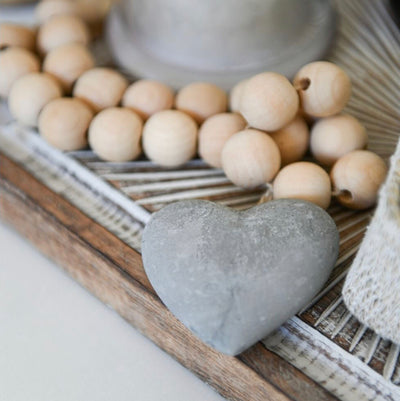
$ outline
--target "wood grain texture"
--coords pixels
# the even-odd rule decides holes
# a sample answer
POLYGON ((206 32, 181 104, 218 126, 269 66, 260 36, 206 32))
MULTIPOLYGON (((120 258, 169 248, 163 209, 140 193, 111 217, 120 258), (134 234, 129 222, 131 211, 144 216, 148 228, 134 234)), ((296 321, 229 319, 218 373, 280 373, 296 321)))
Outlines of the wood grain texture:
POLYGON ((0 153, 0 218, 13 226, 45 254, 61 266, 76 280, 106 304, 110 305, 125 319, 142 333, 205 381, 211 385, 223 396, 232 400, 260 401, 321 400, 333 401, 337 399, 294 367, 259 344, 237 357, 226 356, 212 349, 201 342, 167 310, 151 288, 143 269, 140 255, 117 238, 58 195, 52 192, 18 165, 0 153))

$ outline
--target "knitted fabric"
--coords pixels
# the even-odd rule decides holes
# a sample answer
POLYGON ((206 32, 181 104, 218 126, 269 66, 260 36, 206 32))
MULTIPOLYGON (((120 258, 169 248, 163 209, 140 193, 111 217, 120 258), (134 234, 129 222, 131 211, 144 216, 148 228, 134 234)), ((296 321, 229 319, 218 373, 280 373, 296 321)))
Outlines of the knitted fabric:
POLYGON ((395 153, 391 159, 391 165, 387 179, 380 192, 377 209, 356 257, 347 276, 343 289, 344 300, 349 310, 363 323, 375 331, 379 335, 400 345, 400 140, 395 153))

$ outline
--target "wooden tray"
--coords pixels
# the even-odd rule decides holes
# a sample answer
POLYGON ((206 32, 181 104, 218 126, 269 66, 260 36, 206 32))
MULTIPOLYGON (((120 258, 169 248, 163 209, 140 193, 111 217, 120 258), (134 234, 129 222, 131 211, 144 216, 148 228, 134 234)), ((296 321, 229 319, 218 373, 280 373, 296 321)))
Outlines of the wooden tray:
MULTIPOLYGON (((225 397, 234 400, 400 400, 400 378, 399 347, 381 339, 350 315, 342 301, 341 286, 373 211, 355 212, 333 205, 329 211, 337 223, 341 237, 340 257, 332 275, 324 290, 298 316, 291 319, 274 334, 237 357, 229 357, 212 350, 198 340, 170 314, 155 294, 144 272, 139 251, 141 231, 153 211, 172 201, 187 198, 207 198, 238 208, 248 207, 257 202, 261 191, 245 191, 231 185, 220 171, 209 168, 197 159, 178 170, 163 170, 145 160, 126 163, 103 163, 89 151, 63 154, 51 148, 33 131, 20 127, 11 120, 4 103, 0 109, 0 217, 11 224, 46 254, 62 266, 78 281, 176 359, 214 387, 225 397)), ((349 1, 336 1, 341 18, 337 42, 330 58, 344 67, 352 77, 355 91, 348 110, 367 126, 370 138, 370 148, 387 157, 393 152, 400 128, 399 113, 400 84, 398 79, 400 35, 389 17, 386 1, 365 0, 349 1)))

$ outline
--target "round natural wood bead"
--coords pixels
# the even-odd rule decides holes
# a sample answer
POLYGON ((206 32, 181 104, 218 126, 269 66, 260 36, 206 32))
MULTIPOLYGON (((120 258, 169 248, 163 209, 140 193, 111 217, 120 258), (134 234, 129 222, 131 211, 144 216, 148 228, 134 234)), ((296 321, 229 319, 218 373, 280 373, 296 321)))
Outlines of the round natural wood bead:
POLYGON ((122 101, 122 106, 130 108, 140 115, 145 121, 152 115, 159 111, 164 110, 171 109, 174 102, 174 92, 170 87, 160 82, 152 80, 139 80, 130 85, 125 92, 122 101))
POLYGON ((73 15, 56 15, 51 18, 42 25, 39 29, 37 39, 37 45, 40 53, 45 54, 62 45, 69 43, 80 43, 84 45, 88 45, 90 38, 90 34, 88 28, 81 18, 73 15))
POLYGON ((87 24, 93 36, 97 36, 97 32, 100 24, 106 15, 110 5, 110 0, 106 0, 49 0, 39 2, 35 9, 35 17, 37 22, 41 25, 53 17, 59 15, 76 15, 83 19, 87 24))
POLYGON ((239 105, 239 111, 252 127, 267 131, 272 131, 279 130, 293 120, 298 110, 299 104, 299 99, 296 91, 287 78, 279 74, 271 72, 265 72, 250 78, 244 86, 239 105))
POLYGON ((44 1, 40 1, 35 8, 35 19, 40 26, 51 18, 58 15, 78 15, 78 2, 69 0, 46 0, 44 1))
POLYGON ((62 45, 50 51, 46 56, 43 63, 43 70, 54 76, 61 84, 66 94, 67 93, 71 93, 72 87, 75 81, 86 71, 94 67, 95 63, 93 56, 86 46, 79 43, 67 43, 69 44, 62 45))
POLYGON ((292 198, 306 200, 315 204, 324 209, 328 209, 331 199, 331 184, 329 176, 326 171, 316 164, 308 162, 297 162, 286 166, 278 173, 273 183, 273 199, 292 198))
POLYGON ((10 47, 0 51, 0 97, 7 97, 12 85, 17 79, 30 72, 38 72, 40 69, 40 61, 36 55, 24 48, 14 47, 10 47))
POLYGON ((198 128, 196 123, 192 117, 178 110, 165 110, 152 115, 145 124, 143 132, 143 148, 145 153, 149 159, 162 166, 173 167, 181 165, 188 161, 195 155, 196 151, 197 138, 198 128))
POLYGON ((281 154, 281 162, 282 166, 301 160, 304 156, 308 148, 310 135, 308 126, 305 121, 301 116, 296 116, 294 120, 280 130, 274 132, 270 132, 269 134, 278 146, 281 154))
POLYGON ((62 90, 60 84, 51 76, 49 74, 36 72, 27 74, 18 79, 12 86, 9 94, 8 101, 10 111, 14 118, 21 123, 28 126, 37 126, 38 116, 43 107, 52 100, 62 96, 62 90))
POLYGON ((254 129, 245 129, 235 134, 226 142, 221 155, 223 169, 228 178, 236 185, 246 188, 252 188, 266 183, 272 180, 280 168, 281 159, 278 147, 268 134, 254 129))
POLYGON ((202 124, 199 133, 199 144, 198 148, 199 154, 203 160, 213 167, 220 168, 222 167, 221 156, 222 149, 226 142, 231 136, 245 128, 246 122, 241 115, 234 113, 221 113, 210 117, 202 124))
POLYGON ((347 74, 339 67, 332 63, 324 61, 317 61, 306 65, 299 70, 294 79, 294 85, 298 92, 300 97, 302 110, 311 116, 318 117, 327 117, 338 113, 344 108, 351 96, 351 81, 347 74))
POLYGON ((311 151, 316 160, 322 164, 327 166, 331 166, 342 156, 354 150, 364 149, 367 145, 368 138, 365 127, 355 118, 347 114, 343 114, 327 118, 321 119, 313 126, 311 133, 311 139, 310 143, 311 151))
POLYGON ((330 174, 334 193, 339 201, 342 205, 352 209, 365 209, 374 205, 377 200, 379 189, 385 180, 387 173, 387 167, 383 159, 376 154, 372 152, 364 150, 356 150, 345 155, 338 160, 333 167, 330 174))
POLYGON ((118 72, 109 68, 98 67, 87 71, 81 75, 76 82, 73 91, 73 95, 85 101, 97 112, 98 112, 106 108, 113 107, 118 105, 128 85, 128 81, 118 72))
POLYGON ((0 23, 0 49, 7 47, 12 47, 12 46, 25 48, 30 51, 34 52, 36 48, 36 35, 35 31, 25 26, 20 25, 11 23, 0 23))
POLYGON ((229 107, 230 111, 234 112, 239 113, 241 97, 245 86, 247 82, 247 80, 243 80, 243 81, 238 82, 231 90, 229 94, 229 107))
POLYGON ((92 110, 83 102, 75 98, 59 98, 49 102, 40 113, 38 121, 38 127, 40 135, 49 143, 56 148, 65 151, 72 151, 81 149, 87 147, 87 131, 94 114, 92 110))
POLYGON ((221 113, 226 111, 228 102, 227 94, 220 88, 214 84, 201 82, 195 82, 190 84, 189 84, 178 91, 175 101, 176 108, 188 114, 196 120, 200 124, 209 117, 215 114, 221 113))
POLYGON ((89 129, 89 143, 94 152, 103 160, 115 162, 122 162, 132 160, 138 157, 141 152, 141 139, 143 124, 142 120, 136 113, 131 110, 126 108, 113 107, 101 111, 93 120, 89 129))

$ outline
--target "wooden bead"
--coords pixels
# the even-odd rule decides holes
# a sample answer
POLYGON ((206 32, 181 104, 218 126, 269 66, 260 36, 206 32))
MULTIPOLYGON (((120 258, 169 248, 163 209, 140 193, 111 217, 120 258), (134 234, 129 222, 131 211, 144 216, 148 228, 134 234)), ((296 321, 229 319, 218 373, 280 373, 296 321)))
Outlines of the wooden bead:
POLYGON ((8 47, 21 47, 33 52, 35 51, 36 47, 36 33, 31 29, 25 26, 9 23, 0 23, 0 49, 8 47))
POLYGON ((343 156, 336 162, 331 171, 331 178, 334 192, 338 200, 342 205, 352 209, 365 209, 371 207, 376 203, 379 189, 385 180, 387 173, 387 167, 383 159, 376 154, 372 152, 364 150, 356 150, 343 156))
POLYGON ((139 80, 130 85, 124 94, 122 101, 122 106, 130 108, 140 115, 145 121, 152 115, 159 111, 164 110, 171 109, 174 102, 174 92, 170 87, 160 82, 151 80, 139 80))
POLYGON ((46 56, 43 63, 43 70, 56 78, 61 84, 66 94, 67 93, 71 93, 72 87, 75 81, 86 71, 94 67, 95 63, 94 59, 91 53, 87 48, 87 47, 79 43, 67 43, 69 44, 62 45, 50 51, 46 56))
POLYGON ((40 26, 51 18, 58 15, 78 15, 78 2, 69 0, 46 0, 44 1, 40 1, 35 8, 35 19, 40 26))
POLYGON ((217 168, 222 168, 221 155, 223 147, 228 139, 234 134, 244 129, 247 123, 241 115, 234 113, 221 113, 210 117, 203 123, 199 131, 199 155, 210 165, 217 168))
POLYGON ((51 18, 42 25, 38 31, 37 44, 39 52, 45 54, 62 45, 69 43, 80 43, 84 45, 88 45, 90 38, 90 34, 88 28, 81 18, 73 15, 56 15, 51 18))
POLYGON ((92 110, 83 102, 75 98, 59 98, 49 102, 40 113, 38 121, 38 127, 40 135, 49 143, 56 148, 65 151, 72 151, 81 149, 87 147, 87 131, 94 114, 92 110))
POLYGON ((364 149, 367 145, 368 137, 365 129, 357 119, 347 114, 343 114, 319 120, 313 127, 311 133, 311 151, 316 160, 322 164, 327 166, 331 166, 342 156, 354 150, 364 149))
POLYGON ((281 162, 282 166, 301 160, 304 156, 308 148, 309 142, 309 131, 308 126, 301 116, 297 116, 294 120, 280 130, 274 132, 270 132, 269 134, 278 146, 281 154, 281 162))
POLYGON ((30 72, 38 72, 40 69, 40 61, 36 55, 24 48, 14 47, 10 47, 0 52, 0 97, 7 97, 12 85, 17 79, 30 72))
POLYGON ((14 118, 21 123, 28 126, 37 126, 38 116, 43 107, 52 100, 62 96, 62 89, 58 82, 52 77, 49 74, 36 72, 27 74, 18 79, 12 86, 9 95, 8 102, 10 111, 14 118))
POLYGON ((109 0, 51 0, 46 0, 38 3, 35 9, 35 16, 36 20, 39 24, 43 24, 54 16, 61 15, 74 15, 78 16, 87 23, 90 30, 93 36, 97 36, 99 26, 106 15, 111 3, 109 0))
POLYGON ((118 105, 128 85, 128 81, 118 72, 109 68, 98 67, 87 71, 76 81, 73 91, 73 95, 85 101, 97 112, 98 112, 106 108, 113 107, 118 105))
POLYGON ((229 96, 229 107, 232 112, 240 113, 239 109, 240 107, 240 102, 243 91, 244 88, 247 82, 247 80, 243 80, 236 84, 231 90, 229 96))
POLYGON ((236 185, 246 188, 253 188, 271 181, 279 170, 281 161, 279 149, 275 143, 268 134, 254 129, 245 129, 233 135, 224 145, 221 156, 223 169, 228 178, 236 185))
POLYGON ((89 129, 89 143, 94 152, 102 159, 114 162, 120 162, 132 160, 138 157, 141 152, 141 146, 140 142, 142 133, 143 123, 141 119, 136 113, 129 109, 125 108, 112 107, 101 111, 93 120, 89 129))
POLYGON ((227 95, 223 90, 214 84, 201 82, 194 82, 182 88, 177 94, 175 102, 176 108, 188 114, 196 120, 200 124, 209 117, 215 114, 221 113, 226 111, 228 102, 227 95))
POLYGON ((196 123, 192 117, 178 110, 165 110, 152 115, 147 121, 144 127, 143 134, 143 148, 145 153, 149 159, 162 166, 172 167, 182 165, 193 157, 196 152, 197 134, 198 128, 196 123))
POLYGON ((273 199, 292 198, 306 200, 315 204, 324 209, 328 209, 331 199, 331 184, 329 176, 326 171, 316 164, 308 162, 298 162, 285 166, 277 175, 273 184, 273 199))
POLYGON ((257 75, 249 79, 243 89, 239 106, 240 112, 252 127, 267 131, 272 131, 279 130, 293 120, 298 110, 299 104, 299 99, 296 91, 287 78, 279 74, 271 72, 265 72, 257 75))
POLYGON ((351 81, 347 74, 339 67, 332 63, 324 61, 318 61, 306 65, 299 70, 294 79, 294 85, 298 92, 300 97, 302 110, 309 115, 316 117, 327 117, 338 113, 344 108, 351 96, 351 81))

